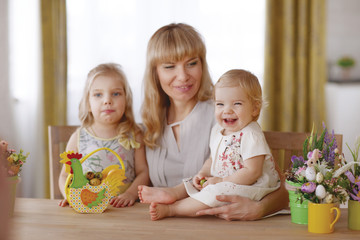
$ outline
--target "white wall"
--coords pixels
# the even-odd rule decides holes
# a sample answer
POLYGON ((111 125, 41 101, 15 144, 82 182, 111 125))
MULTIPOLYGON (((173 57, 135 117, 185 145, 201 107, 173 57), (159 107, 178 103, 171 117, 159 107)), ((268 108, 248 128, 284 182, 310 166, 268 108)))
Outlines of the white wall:
POLYGON ((346 142, 352 148, 354 147, 355 137, 360 136, 360 46, 360 0, 348 0, 344 1, 336 0, 328 0, 328 19, 327 44, 329 64, 332 68, 329 69, 329 78, 340 78, 338 69, 334 65, 337 59, 345 55, 351 55, 357 62, 351 73, 351 78, 359 80, 357 83, 327 83, 326 90, 327 125, 329 130, 334 129, 336 133, 343 134, 343 151, 346 158, 350 159, 351 155, 346 145, 346 142))
POLYGON ((355 59, 356 63, 355 67, 351 71, 351 78, 355 78, 360 79, 360 29, 360 0, 347 0, 343 1, 339 0, 328 0, 328 13, 327 44, 328 54, 329 72, 331 78, 337 78, 341 76, 339 69, 336 65, 336 61, 343 56, 350 56, 355 59))
POLYGON ((15 138, 13 135, 14 128, 12 119, 13 119, 12 115, 13 105, 10 99, 9 78, 9 62, 8 39, 8 0, 0 0, 0 139, 4 139, 8 141, 9 144, 14 145, 15 138))

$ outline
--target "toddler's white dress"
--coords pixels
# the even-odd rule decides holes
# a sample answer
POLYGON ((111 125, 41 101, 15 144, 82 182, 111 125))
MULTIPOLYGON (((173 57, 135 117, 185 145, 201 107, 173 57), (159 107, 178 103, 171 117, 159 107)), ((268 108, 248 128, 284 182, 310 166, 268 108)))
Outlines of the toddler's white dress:
POLYGON ((211 175, 223 178, 232 174, 243 167, 244 162, 253 157, 261 155, 265 155, 265 160, 263 166, 263 175, 252 185, 240 185, 229 182, 225 182, 209 185, 200 191, 193 186, 191 178, 185 179, 183 181, 189 196, 211 207, 221 206, 228 203, 216 200, 216 195, 237 195, 249 198, 255 200, 261 200, 264 196, 280 187, 280 183, 279 176, 275 168, 275 164, 271 152, 261 128, 257 122, 252 122, 240 131, 239 131, 226 136, 222 135, 223 129, 218 123, 213 128, 211 134, 210 143, 212 162, 211 171, 211 175))

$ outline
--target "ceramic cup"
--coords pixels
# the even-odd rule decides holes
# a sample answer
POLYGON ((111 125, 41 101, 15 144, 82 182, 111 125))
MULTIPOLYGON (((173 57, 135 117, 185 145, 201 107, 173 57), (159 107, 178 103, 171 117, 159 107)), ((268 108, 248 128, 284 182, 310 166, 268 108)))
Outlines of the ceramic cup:
POLYGON ((308 209, 308 231, 312 233, 331 233, 334 231, 334 227, 335 223, 339 220, 341 213, 339 208, 334 204, 318 204, 309 202, 308 209), (335 213, 336 211, 336 215, 335 217, 335 213))
POLYGON ((348 228, 352 230, 360 230, 360 203, 359 201, 349 200, 348 205, 348 228))

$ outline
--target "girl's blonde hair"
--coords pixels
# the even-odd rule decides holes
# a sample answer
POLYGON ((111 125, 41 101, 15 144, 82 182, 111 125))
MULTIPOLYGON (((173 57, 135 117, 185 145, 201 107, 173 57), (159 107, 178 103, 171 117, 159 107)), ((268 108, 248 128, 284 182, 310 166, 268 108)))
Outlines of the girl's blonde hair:
POLYGON ((224 87, 240 87, 245 90, 246 93, 249 98, 257 109, 258 111, 258 115, 254 117, 254 121, 258 120, 260 113, 262 107, 264 103, 262 95, 262 90, 259 82, 257 77, 250 72, 245 70, 238 69, 234 69, 228 71, 221 76, 218 81, 215 85, 215 88, 224 87))
POLYGON ((167 109, 170 104, 169 98, 161 87, 156 69, 158 64, 166 62, 175 62, 183 60, 186 57, 199 57, 202 64, 202 77, 200 87, 196 97, 197 101, 205 101, 211 99, 212 95, 213 87, 206 60, 206 48, 201 36, 194 28, 186 24, 180 23, 176 24, 174 23, 162 27, 156 31, 148 42, 146 66, 144 77, 144 101, 142 105, 142 119, 146 129, 144 136, 144 141, 147 146, 151 148, 158 146, 158 141, 161 137, 163 133, 167 109))
POLYGON ((79 105, 79 118, 83 127, 88 127, 92 125, 94 121, 94 118, 92 112, 90 112, 90 104, 89 99, 90 89, 96 77, 101 76, 110 76, 115 78, 121 82, 124 88, 126 101, 124 114, 120 121, 118 126, 119 136, 123 138, 130 137, 130 133, 137 134, 140 129, 137 125, 133 114, 132 99, 132 92, 122 68, 119 64, 111 63, 107 63, 105 64, 101 64, 92 69, 88 74, 82 98, 79 105))

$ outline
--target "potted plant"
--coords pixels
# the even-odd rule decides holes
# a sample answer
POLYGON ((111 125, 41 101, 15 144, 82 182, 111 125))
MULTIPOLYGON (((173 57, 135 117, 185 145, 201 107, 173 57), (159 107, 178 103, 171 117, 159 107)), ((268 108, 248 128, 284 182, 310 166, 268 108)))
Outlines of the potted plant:
POLYGON ((343 79, 349 79, 350 77, 350 69, 355 65, 355 61, 352 57, 346 56, 344 56, 337 60, 337 64, 342 70, 343 79))
POLYGON ((341 168, 339 169, 337 173, 344 181, 344 186, 349 195, 348 208, 348 228, 354 230, 360 230, 360 217, 359 219, 360 213, 360 161, 359 157, 360 145, 360 137, 358 137, 355 143, 355 146, 353 150, 347 145, 352 155, 352 160, 346 161, 344 158, 340 163, 341 168))
POLYGON ((289 192, 291 217, 293 223, 308 224, 308 202, 320 203, 341 202, 345 201, 346 195, 345 189, 340 194, 337 179, 333 179, 334 169, 334 164, 337 159, 342 157, 338 151, 334 132, 331 134, 328 133, 327 128, 323 124, 323 131, 319 137, 318 134, 314 134, 314 127, 310 136, 306 139, 303 145, 303 152, 302 156, 293 156, 291 160, 292 164, 291 168, 285 173, 286 177, 286 186, 289 192))
POLYGON ((20 181, 20 173, 22 169, 23 164, 25 163, 27 158, 30 154, 28 152, 25 156, 22 149, 20 149, 19 153, 16 153, 16 151, 12 149, 8 150, 8 143, 4 140, 0 141, 0 171, 4 171, 6 176, 7 176, 7 181, 9 185, 10 189, 11 205, 10 214, 14 213, 13 212, 15 200, 16 188, 17 183, 20 181))

